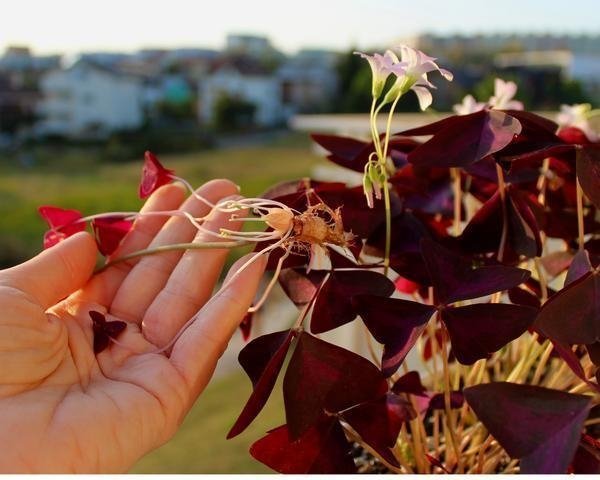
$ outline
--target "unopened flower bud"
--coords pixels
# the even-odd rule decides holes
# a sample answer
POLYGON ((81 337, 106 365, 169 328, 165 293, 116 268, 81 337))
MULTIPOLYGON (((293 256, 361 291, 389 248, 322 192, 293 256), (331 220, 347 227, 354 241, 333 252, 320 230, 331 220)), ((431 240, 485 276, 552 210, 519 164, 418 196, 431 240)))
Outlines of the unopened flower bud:
POLYGON ((268 214, 261 218, 271 227, 275 230, 281 232, 287 232, 290 228, 292 224, 293 216, 294 216, 292 212, 281 208, 273 208, 269 210, 268 214))

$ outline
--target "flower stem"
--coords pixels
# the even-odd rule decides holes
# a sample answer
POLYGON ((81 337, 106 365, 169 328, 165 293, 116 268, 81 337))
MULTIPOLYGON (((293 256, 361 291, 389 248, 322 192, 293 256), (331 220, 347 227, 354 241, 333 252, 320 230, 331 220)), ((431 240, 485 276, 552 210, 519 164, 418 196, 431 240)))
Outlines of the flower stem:
POLYGON ((578 177, 576 180, 576 191, 577 209, 578 231, 578 246, 580 251, 584 249, 584 227, 583 204, 583 191, 580 184, 578 177))
POLYGON ((461 232, 461 211, 462 197, 461 180, 460 169, 456 168, 451 168, 451 175, 453 180, 454 202, 454 235, 459 236, 461 232))
POLYGON ((198 249, 228 249, 252 245, 254 242, 244 241, 236 241, 228 242, 225 241, 221 242, 186 243, 184 243, 165 245, 139 250, 110 261, 104 265, 97 269, 95 273, 99 273, 116 264, 132 259, 144 256, 172 251, 198 249))
POLYGON ((499 262, 503 261, 506 245, 508 233, 508 214, 506 202, 506 187, 504 179, 504 173, 501 166, 498 164, 496 164, 496 169, 498 181, 498 190, 500 197, 502 206, 503 222, 502 233, 498 250, 498 254, 497 258, 499 262))

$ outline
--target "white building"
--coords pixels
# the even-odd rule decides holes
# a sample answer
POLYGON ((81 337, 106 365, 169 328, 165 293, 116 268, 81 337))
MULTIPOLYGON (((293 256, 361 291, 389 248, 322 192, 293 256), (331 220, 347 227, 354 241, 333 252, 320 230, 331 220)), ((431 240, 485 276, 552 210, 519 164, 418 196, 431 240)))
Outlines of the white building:
POLYGON ((199 82, 198 93, 198 117, 202 123, 212 123, 214 116, 214 108, 220 96, 225 95, 251 103, 256 107, 253 124, 264 127, 273 126, 283 121, 284 117, 281 100, 282 96, 280 82, 277 77, 263 68, 257 63, 247 58, 229 58, 218 63, 209 75, 199 82))
POLYGON ((287 118, 299 113, 326 111, 331 108, 338 84, 336 67, 339 57, 337 53, 325 50, 300 50, 295 56, 284 62, 276 72, 282 86, 282 100, 287 118))
POLYGON ((116 130, 134 129, 140 127, 144 120, 144 106, 147 101, 148 91, 142 78, 131 75, 127 75, 89 60, 80 60, 68 69, 52 71, 43 77, 40 86, 43 98, 38 108, 38 113, 41 118, 36 130, 39 135, 57 135, 73 138, 101 138, 116 130))

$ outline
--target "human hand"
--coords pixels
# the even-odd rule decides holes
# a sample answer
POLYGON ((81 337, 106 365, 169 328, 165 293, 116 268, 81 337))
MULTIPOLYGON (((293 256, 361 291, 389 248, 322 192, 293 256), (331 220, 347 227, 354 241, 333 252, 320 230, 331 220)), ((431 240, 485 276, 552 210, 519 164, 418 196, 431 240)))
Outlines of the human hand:
MULTIPOLYGON (((210 298, 227 255, 227 250, 191 250, 144 257, 135 262, 117 264, 92 277, 97 253, 95 242, 87 233, 78 233, 23 264, 0 272, 0 461, 0 472, 125 472, 142 456, 170 439, 211 377, 218 360, 253 299, 266 263, 266 258, 259 258, 210 298), (98 355, 94 355, 92 325, 89 313, 93 310, 105 313, 107 320, 124 320, 128 326, 118 339, 120 345, 112 344, 98 355), (175 342, 169 355, 152 352, 170 343, 181 327, 199 311, 196 319, 175 342)), ((196 230, 185 218, 141 216, 112 258, 151 246, 187 242, 194 239, 215 241, 196 230)), ((192 196, 182 204, 185 192, 178 184, 161 187, 149 198, 142 212, 183 209, 198 217, 207 215, 209 208, 192 196)), ((213 203, 238 192, 230 181, 214 180, 199 188, 198 193, 213 203)), ((204 226, 218 232, 220 227, 232 228, 226 214, 213 212, 204 226)), ((239 267, 246 257, 232 267, 227 278, 239 267)))

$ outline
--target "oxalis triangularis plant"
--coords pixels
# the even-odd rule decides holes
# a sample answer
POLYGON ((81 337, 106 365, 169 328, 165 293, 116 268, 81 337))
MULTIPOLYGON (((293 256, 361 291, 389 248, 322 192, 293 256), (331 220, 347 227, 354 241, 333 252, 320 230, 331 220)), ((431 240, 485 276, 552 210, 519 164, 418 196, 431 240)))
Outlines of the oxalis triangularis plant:
MULTIPOLYGON (((51 227, 44 240, 47 247, 91 224, 101 252, 109 256, 140 215, 184 216, 199 230, 215 237, 215 242, 167 245, 108 260, 108 264, 174 249, 231 248, 253 244, 260 255, 268 255, 272 278, 242 324, 248 335, 253 312, 260 308, 277 281, 300 312, 290 328, 251 339, 239 354, 239 361, 253 383, 253 391, 227 437, 242 433, 264 407, 282 370, 286 424, 274 428, 249 448, 253 457, 282 473, 338 473, 385 471, 401 473, 600 473, 600 218, 600 143, 588 120, 599 113, 587 105, 563 106, 557 123, 524 110, 514 99, 516 84, 496 79, 494 96, 482 103, 467 95, 454 116, 417 128, 392 134, 391 122, 398 100, 412 89, 424 111, 432 102, 428 72, 438 72, 448 81, 453 75, 437 66, 435 59, 406 46, 365 57, 373 71, 370 140, 313 134, 332 162, 362 174, 362 187, 307 179, 276 185, 261 197, 206 203, 214 209, 231 214, 231 222, 258 221, 265 225, 255 231, 222 230, 214 233, 203 226, 204 218, 195 218, 182 211, 105 213, 84 217, 77 211, 44 206, 39 210, 51 227), (370 359, 319 338, 321 334, 351 322, 363 323, 372 348, 370 359), (388 116, 383 134, 376 127, 379 115, 388 116), (419 360, 412 371, 407 365, 408 354, 419 360)), ((142 199, 163 184, 180 179, 147 151, 140 188, 142 199)), ((125 324, 107 321, 99 312, 91 312, 96 352, 115 344, 125 324)))

